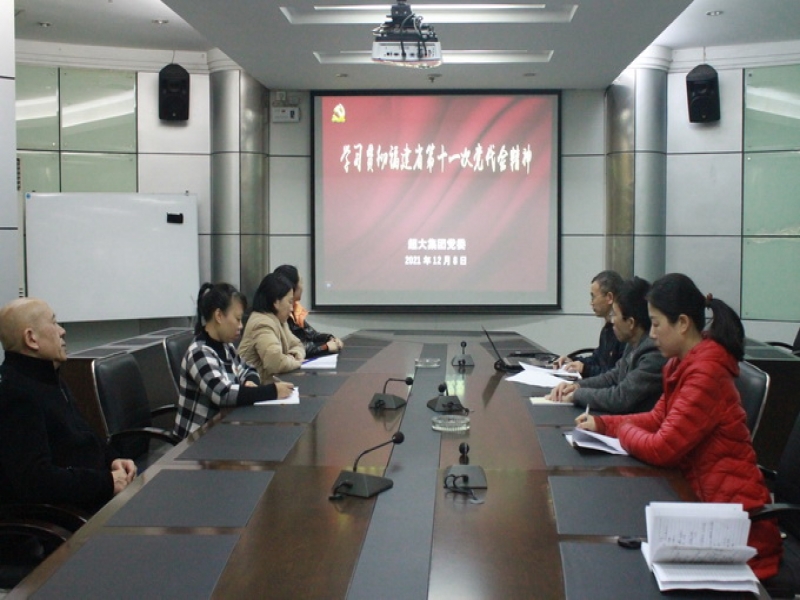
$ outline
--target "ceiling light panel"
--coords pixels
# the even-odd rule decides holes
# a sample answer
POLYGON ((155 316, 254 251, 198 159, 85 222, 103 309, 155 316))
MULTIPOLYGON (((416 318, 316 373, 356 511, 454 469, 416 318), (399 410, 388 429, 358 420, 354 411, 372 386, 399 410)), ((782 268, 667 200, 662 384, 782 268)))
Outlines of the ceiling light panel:
MULTIPOLYGON (((416 13, 424 16, 426 22, 467 24, 468 23, 570 23, 579 5, 561 5, 552 9, 543 4, 428 4, 414 3, 414 9, 416 13)), ((300 9, 283 6, 279 8, 290 24, 299 25, 373 24, 385 19, 390 8, 390 3, 384 5, 316 6, 311 10, 300 9)))
MULTIPOLYGON (((503 51, 495 50, 453 50, 449 51, 442 51, 442 61, 446 64, 500 64, 523 63, 548 63, 551 59, 554 51, 538 52, 503 51)), ((316 51, 314 55, 320 64, 326 65, 365 64, 373 64, 370 51, 346 51, 335 53, 320 52, 316 51)))

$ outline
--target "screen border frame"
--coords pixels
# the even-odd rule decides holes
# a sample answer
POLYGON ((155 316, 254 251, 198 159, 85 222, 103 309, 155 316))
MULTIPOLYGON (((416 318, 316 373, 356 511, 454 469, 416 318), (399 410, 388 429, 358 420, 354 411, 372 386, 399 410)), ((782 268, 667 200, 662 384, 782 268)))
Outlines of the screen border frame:
POLYGON ((522 89, 492 89, 432 90, 420 89, 398 90, 330 90, 311 90, 310 95, 309 126, 310 148, 310 222, 311 228, 310 283, 311 309, 320 313, 337 314, 438 314, 445 313, 468 314, 539 314, 562 309, 562 209, 563 173, 562 169, 563 107, 563 90, 557 89, 528 90, 522 89), (423 305, 391 304, 318 304, 316 296, 316 254, 317 250, 316 237, 316 152, 317 148, 316 129, 316 98, 330 96, 408 96, 412 95, 437 96, 501 95, 538 96, 554 96, 557 103, 555 114, 557 121, 555 135, 557 150, 555 158, 556 166, 556 238, 555 243, 556 255, 556 303, 520 304, 429 304, 423 305))

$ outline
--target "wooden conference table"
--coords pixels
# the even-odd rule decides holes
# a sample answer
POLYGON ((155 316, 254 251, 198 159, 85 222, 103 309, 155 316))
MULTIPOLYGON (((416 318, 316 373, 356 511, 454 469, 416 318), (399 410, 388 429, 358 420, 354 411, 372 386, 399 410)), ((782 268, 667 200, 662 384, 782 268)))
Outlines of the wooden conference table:
MULTIPOLYGON (((413 599, 428 598, 523 599, 661 597, 640 553, 617 546, 616 535, 645 536, 644 507, 651 500, 691 499, 691 492, 678 474, 645 466, 631 458, 578 452, 564 441, 562 431, 578 413, 573 407, 532 405, 527 398, 542 391, 505 381, 483 336, 473 332, 416 332, 360 331, 347 338, 336 371, 304 371, 285 376, 300 387, 301 405, 239 408, 210 423, 170 451, 111 502, 11 593, 9 598, 284 598, 413 599), (389 440, 400 429, 406 441, 364 455, 358 470, 392 478, 394 487, 373 498, 328 499, 335 480, 363 450, 389 440), (469 409, 470 429, 465 433, 439 433, 430 426, 435 413, 425 405, 444 381, 469 409), (468 441, 470 462, 484 468, 489 487, 475 492, 480 503, 443 488, 445 468, 459 463, 459 444, 468 441), (387 378, 415 377, 405 408, 377 411, 367 408, 373 393, 381 391, 387 378), (476 366, 459 369, 450 364, 464 339, 476 366), (418 358, 440 358, 439 368, 414 368, 418 358)), ((499 332, 493 336, 502 354, 515 350, 542 350, 519 335, 499 332)), ((406 396, 405 383, 391 382, 386 392, 406 396)))

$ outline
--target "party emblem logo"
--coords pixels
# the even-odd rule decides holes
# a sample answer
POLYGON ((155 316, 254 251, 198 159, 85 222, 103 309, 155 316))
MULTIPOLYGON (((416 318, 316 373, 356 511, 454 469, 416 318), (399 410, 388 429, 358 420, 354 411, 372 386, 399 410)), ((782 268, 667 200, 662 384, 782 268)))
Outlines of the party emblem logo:
POLYGON ((344 123, 346 120, 346 113, 344 105, 340 103, 334 107, 332 116, 331 121, 334 123, 344 123))

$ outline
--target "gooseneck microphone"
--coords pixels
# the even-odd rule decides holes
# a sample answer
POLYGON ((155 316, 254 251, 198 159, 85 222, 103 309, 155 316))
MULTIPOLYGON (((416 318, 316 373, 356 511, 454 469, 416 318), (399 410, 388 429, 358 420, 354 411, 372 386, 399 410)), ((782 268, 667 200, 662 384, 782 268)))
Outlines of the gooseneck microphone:
POLYGON ((446 384, 442 383, 438 387, 439 394, 427 402, 427 406, 433 411, 442 413, 457 412, 469 412, 469 409, 463 406, 458 396, 450 395, 446 384))
POLYGON ((455 355, 451 361, 451 365, 459 368, 470 367, 474 366, 474 361, 470 354, 465 354, 465 349, 467 345, 467 341, 463 341, 460 343, 461 347, 461 355, 455 355))
POLYGON ((340 500, 346 495, 364 498, 368 498, 393 487, 393 481, 388 478, 357 472, 358 464, 363 456, 373 451, 390 444, 402 444, 405 438, 404 434, 399 431, 392 435, 391 439, 368 449, 360 453, 355 460, 352 471, 345 470, 341 472, 333 486, 329 500, 340 500))
POLYGON ((386 409, 393 410, 403 407, 408 401, 398 396, 386 393, 386 389, 389 382, 393 381, 398 382, 403 382, 410 387, 414 382, 414 378, 409 376, 404 379, 396 378, 388 378, 384 384, 382 393, 375 393, 367 407, 371 409, 386 409))

